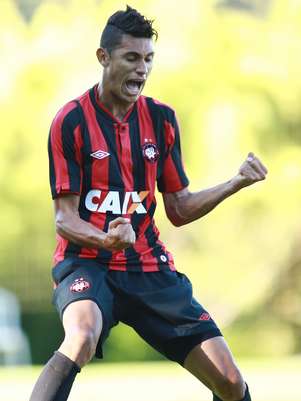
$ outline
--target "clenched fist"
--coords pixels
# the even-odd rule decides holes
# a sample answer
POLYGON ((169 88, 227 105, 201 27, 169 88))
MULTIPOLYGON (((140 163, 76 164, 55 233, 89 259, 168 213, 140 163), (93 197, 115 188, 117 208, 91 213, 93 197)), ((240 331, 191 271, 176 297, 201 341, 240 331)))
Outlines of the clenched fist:
POLYGON ((134 244, 136 239, 136 236, 129 219, 120 217, 119 217, 109 223, 108 231, 104 240, 103 247, 110 251, 116 251, 128 248, 134 244))
POLYGON ((257 182, 265 179, 268 172, 267 168, 263 164, 251 151, 247 158, 243 163, 239 169, 238 173, 233 179, 234 182, 238 189, 251 185, 257 182))

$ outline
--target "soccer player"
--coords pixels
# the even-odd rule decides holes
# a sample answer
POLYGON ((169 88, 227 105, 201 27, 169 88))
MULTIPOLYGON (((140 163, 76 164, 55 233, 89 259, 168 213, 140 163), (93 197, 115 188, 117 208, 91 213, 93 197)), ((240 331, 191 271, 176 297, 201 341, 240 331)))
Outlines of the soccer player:
POLYGON ((248 388, 219 329, 209 314, 192 295, 192 287, 188 278, 176 270, 172 256, 161 241, 153 218, 156 206, 155 185, 162 194, 167 216, 176 227, 187 224, 205 215, 225 199, 241 189, 265 178, 268 171, 256 156, 250 153, 233 178, 212 188, 193 193, 189 189, 181 158, 179 130, 175 113, 171 108, 141 94, 152 67, 154 55, 154 40, 158 36, 150 21, 129 6, 126 11, 119 11, 110 17, 102 34, 97 57, 104 71, 101 82, 76 99, 69 102, 58 112, 51 126, 49 141, 50 182, 55 208, 57 243, 54 258, 53 278, 55 285, 53 301, 60 315, 65 332, 62 344, 45 366, 33 390, 30 401, 67 401, 75 377, 94 355, 102 358, 102 346, 111 328, 121 321, 131 326, 149 344, 168 358, 179 363, 213 391, 215 401, 251 401, 248 388))

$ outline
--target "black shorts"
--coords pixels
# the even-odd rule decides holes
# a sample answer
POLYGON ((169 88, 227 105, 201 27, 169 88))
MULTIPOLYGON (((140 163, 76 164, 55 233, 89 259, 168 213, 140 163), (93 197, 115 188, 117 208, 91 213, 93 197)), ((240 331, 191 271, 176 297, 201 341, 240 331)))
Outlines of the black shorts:
POLYGON ((96 351, 96 356, 102 359, 102 345, 108 336, 111 328, 120 321, 130 326, 149 344, 169 359, 177 362, 183 365, 186 356, 193 347, 207 339, 222 335, 217 326, 208 313, 194 298, 192 292, 192 286, 189 280, 184 274, 169 270, 154 272, 129 272, 108 270, 107 267, 92 260, 80 258, 68 258, 57 264, 53 271, 53 279, 58 285, 54 291, 53 302, 57 309, 61 318, 66 307, 71 303, 79 300, 88 299, 94 301, 100 308, 103 318, 103 327, 96 351))

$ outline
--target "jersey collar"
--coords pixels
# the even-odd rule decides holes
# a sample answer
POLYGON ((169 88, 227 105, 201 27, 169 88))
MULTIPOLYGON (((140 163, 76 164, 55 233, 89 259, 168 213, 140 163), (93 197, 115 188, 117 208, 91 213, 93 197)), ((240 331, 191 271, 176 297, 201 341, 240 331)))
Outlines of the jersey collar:
POLYGON ((103 104, 99 99, 98 94, 97 88, 97 84, 91 88, 90 93, 90 98, 94 107, 98 112, 102 114, 102 116, 111 121, 114 123, 119 123, 117 124, 125 123, 129 121, 133 118, 134 118, 136 107, 136 101, 133 105, 128 111, 123 120, 120 120, 115 117, 103 104))

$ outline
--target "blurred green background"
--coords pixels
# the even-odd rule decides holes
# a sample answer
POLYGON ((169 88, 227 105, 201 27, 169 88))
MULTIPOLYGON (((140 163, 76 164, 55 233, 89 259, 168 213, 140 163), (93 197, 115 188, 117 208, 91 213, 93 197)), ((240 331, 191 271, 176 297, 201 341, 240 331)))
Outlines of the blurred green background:
MULTIPOLYGON (((268 179, 239 193, 203 219, 181 228, 174 228, 168 223, 160 200, 156 220, 166 245, 174 254, 178 270, 185 272, 193 281, 195 295, 210 312, 221 327, 235 355, 239 357, 281 357, 301 353, 301 227, 300 223, 301 181, 301 0, 188 0, 179 4, 173 0, 133 0, 128 3, 154 20, 159 33, 154 69, 143 94, 157 98, 176 109, 181 128, 183 155, 192 190, 208 187, 229 179, 235 174, 249 151, 255 152, 269 169, 268 179)), ((48 164, 46 146, 49 128, 56 111, 67 101, 81 94, 100 79, 101 73, 95 54, 101 31, 108 17, 116 10, 125 8, 125 3, 117 0, 0 0, 0 110, 1 134, 0 181, 1 185, 0 210, 0 286, 15 292, 21 304, 23 328, 29 339, 33 363, 44 363, 58 345, 63 335, 59 320, 51 304, 52 285, 50 276, 54 237, 53 211, 48 182, 48 164)), ((113 330, 105 348, 106 361, 133 361, 163 359, 160 355, 144 344, 130 328, 120 325, 113 330)))

